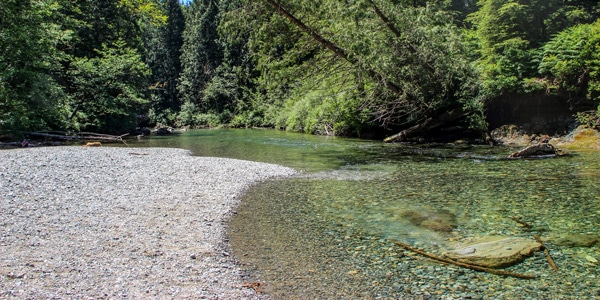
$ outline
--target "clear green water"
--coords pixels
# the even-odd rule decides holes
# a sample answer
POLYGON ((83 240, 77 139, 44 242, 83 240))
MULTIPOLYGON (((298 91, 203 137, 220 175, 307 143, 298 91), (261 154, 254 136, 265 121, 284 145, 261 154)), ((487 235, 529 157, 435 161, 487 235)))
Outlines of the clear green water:
POLYGON ((248 129, 198 130, 184 132, 176 135, 160 136, 133 142, 133 146, 152 147, 172 147, 188 149, 192 151, 194 155, 202 156, 223 157, 273 163, 291 167, 299 170, 311 172, 334 169, 350 165, 360 164, 379 155, 378 150, 387 146, 382 143, 350 139, 336 138, 301 134, 272 130, 248 129))
POLYGON ((341 298, 398 298, 406 296, 420 297, 429 294, 438 297, 459 298, 469 294, 486 298, 586 298, 600 296, 599 268, 600 244, 590 247, 560 246, 554 243, 566 235, 581 234, 600 236, 600 152, 580 152, 564 158, 537 160, 499 160, 494 158, 506 157, 512 149, 481 147, 435 145, 415 147, 383 144, 378 142, 319 137, 264 130, 207 130, 189 132, 176 137, 152 138, 144 146, 180 147, 192 150, 195 155, 229 157, 282 164, 304 171, 304 175, 297 178, 270 181, 253 187, 248 191, 230 225, 230 235, 235 255, 252 274, 249 279, 267 283, 266 292, 279 299, 341 298), (536 275, 541 279, 527 281, 468 271, 464 272, 410 256, 393 244, 397 239, 436 254, 466 239, 489 235, 514 236, 532 238, 537 234, 544 239, 561 269, 561 273, 552 273, 541 253, 510 270, 536 275), (436 231, 408 222, 407 212, 454 215, 452 232, 436 231))

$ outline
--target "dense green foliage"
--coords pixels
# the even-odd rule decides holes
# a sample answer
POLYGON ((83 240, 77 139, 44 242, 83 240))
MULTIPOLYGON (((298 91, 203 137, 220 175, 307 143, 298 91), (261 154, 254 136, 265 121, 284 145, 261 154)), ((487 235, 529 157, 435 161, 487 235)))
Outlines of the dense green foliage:
POLYGON ((105 47, 98 51, 99 56, 91 58, 86 57, 73 59, 68 74, 72 80, 71 87, 73 91, 70 95, 70 99, 75 105, 71 117, 77 129, 81 128, 103 132, 126 132, 135 126, 135 107, 146 102, 142 93, 146 85, 146 77, 151 74, 147 66, 142 62, 139 54, 133 49, 127 48, 123 42, 118 42, 112 47, 105 47))
POLYGON ((177 113, 181 108, 181 103, 177 89, 177 85, 182 69, 180 58, 183 44, 183 38, 182 34, 185 27, 185 20, 182 8, 177 0, 170 0, 162 2, 163 10, 168 18, 166 24, 160 25, 147 24, 144 32, 145 56, 145 60, 152 71, 151 82, 149 87, 150 99, 150 105, 147 112, 150 123, 169 125, 174 123, 177 113))
POLYGON ((66 104, 63 91, 52 75, 60 70, 58 50, 53 47, 57 40, 63 38, 69 38, 69 33, 62 31, 51 23, 50 15, 54 12, 52 7, 36 1, 7 0, 0 3, 0 131, 8 131, 64 125, 62 116, 65 112, 66 104))
POLYGON ((573 93, 576 96, 588 98, 600 102, 600 20, 590 24, 583 24, 569 28, 555 36, 552 40, 542 47, 542 58, 539 67, 540 73, 544 76, 546 88, 559 92, 573 93))
POLYGON ((147 97, 147 80, 150 73, 140 54, 143 49, 140 37, 143 23, 159 25, 167 21, 154 2, 138 0, 122 0, 104 1, 34 0, 16 1, 10 0, 0 2, 0 133, 18 133, 23 130, 55 129, 86 130, 109 132, 125 132, 135 127, 135 117, 147 97))
POLYGON ((185 5, 176 0, 21 0, 5 0, 0 3, 0 133, 45 129, 64 129, 125 133, 139 125, 192 126, 274 127, 294 131, 332 135, 360 135, 375 128, 402 129, 458 111, 459 124, 478 129, 485 129, 485 104, 506 92, 525 94, 543 91, 576 100, 587 99, 600 101, 599 1, 577 0, 361 0, 349 1, 197 0, 185 5))
POLYGON ((486 86, 494 95, 506 91, 521 91, 528 85, 524 82, 528 79, 541 76, 538 72, 540 49, 555 35, 565 29, 578 24, 593 21, 596 17, 593 7, 597 6, 597 1, 532 0, 479 0, 480 9, 469 16, 469 19, 475 27, 474 34, 480 56, 476 62, 481 71, 482 79, 486 86))

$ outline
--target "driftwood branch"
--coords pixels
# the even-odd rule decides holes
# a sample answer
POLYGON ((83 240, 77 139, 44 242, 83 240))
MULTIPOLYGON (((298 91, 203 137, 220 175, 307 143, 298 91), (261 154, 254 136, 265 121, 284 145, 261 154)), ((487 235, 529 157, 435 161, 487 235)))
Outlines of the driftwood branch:
POLYGON ((129 133, 121 135, 111 135, 95 133, 87 132, 72 133, 56 131, 43 131, 41 132, 26 132, 26 134, 34 136, 38 136, 50 138, 70 141, 71 140, 96 140, 107 141, 120 142, 128 145, 122 138, 130 134, 129 133))
POLYGON ((472 265, 464 263, 441 257, 432 254, 413 248, 406 244, 396 241, 395 244, 405 249, 438 261, 450 264, 469 269, 479 271, 500 275, 513 277, 525 279, 532 279, 536 278, 535 276, 516 273, 511 272, 507 271, 494 269, 472 265))
POLYGON ((534 237, 537 242, 541 245, 544 250, 544 253, 546 257, 546 259, 553 270, 558 272, 559 270, 551 256, 548 249, 547 248, 539 236, 535 235, 534 237))
POLYGON ((520 219, 516 217, 510 217, 510 219, 511 219, 522 226, 528 229, 531 228, 531 225, 520 219))

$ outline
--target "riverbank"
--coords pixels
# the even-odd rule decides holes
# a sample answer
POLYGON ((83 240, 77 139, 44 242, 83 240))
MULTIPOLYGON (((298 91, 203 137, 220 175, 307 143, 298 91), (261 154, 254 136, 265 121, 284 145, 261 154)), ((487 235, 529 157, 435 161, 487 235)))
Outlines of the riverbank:
POLYGON ((30 299, 97 298, 131 298, 258 299, 264 297, 244 285, 244 275, 232 257, 225 224, 234 211, 244 190, 254 183, 271 177, 292 175, 296 171, 282 166, 232 159, 193 157, 186 150, 157 148, 69 147, 41 147, 0 151, 0 263, 0 298, 30 299))
POLYGON ((558 148, 563 148, 577 150, 600 150, 600 132, 594 129, 588 128, 584 126, 579 126, 570 132, 563 135, 557 135, 553 136, 541 134, 531 134, 514 125, 506 125, 492 131, 491 135, 495 143, 508 146, 515 146, 524 147, 546 141, 558 148))

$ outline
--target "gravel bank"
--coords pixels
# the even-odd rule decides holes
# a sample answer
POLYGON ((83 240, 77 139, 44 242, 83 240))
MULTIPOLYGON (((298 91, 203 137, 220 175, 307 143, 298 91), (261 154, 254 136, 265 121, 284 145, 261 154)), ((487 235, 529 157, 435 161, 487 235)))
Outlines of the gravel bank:
POLYGON ((185 150, 148 148, 112 148, 52 147, 0 151, 0 298, 66 299, 75 298, 130 298, 259 299, 258 295, 251 289, 243 287, 242 273, 231 256, 225 228, 225 223, 238 203, 238 196, 251 184, 271 177, 292 175, 294 170, 280 166, 232 159, 193 157, 185 150))

